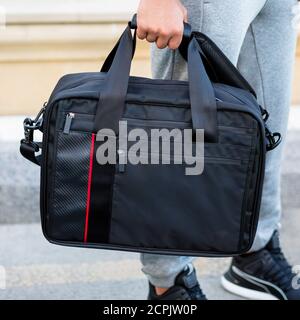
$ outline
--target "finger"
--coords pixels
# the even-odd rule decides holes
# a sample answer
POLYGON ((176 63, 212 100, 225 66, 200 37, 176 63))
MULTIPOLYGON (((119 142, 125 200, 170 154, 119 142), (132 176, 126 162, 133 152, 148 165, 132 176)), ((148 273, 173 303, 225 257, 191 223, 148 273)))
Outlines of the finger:
POLYGON ((182 32, 181 34, 173 36, 170 40, 169 39, 168 46, 169 48, 174 50, 178 48, 179 47, 182 40, 182 32))
POLYGON ((159 36, 156 41, 156 44, 159 49, 163 49, 167 47, 168 45, 168 43, 170 39, 170 37, 166 36, 159 36))
POLYGON ((184 22, 186 22, 187 24, 188 20, 188 13, 186 8, 183 8, 184 22))
POLYGON ((149 42, 156 42, 157 38, 158 38, 156 34, 150 33, 148 33, 146 37, 146 40, 149 42))
POLYGON ((147 32, 142 27, 138 27, 137 30, 137 36, 140 40, 144 40, 147 36, 147 32))

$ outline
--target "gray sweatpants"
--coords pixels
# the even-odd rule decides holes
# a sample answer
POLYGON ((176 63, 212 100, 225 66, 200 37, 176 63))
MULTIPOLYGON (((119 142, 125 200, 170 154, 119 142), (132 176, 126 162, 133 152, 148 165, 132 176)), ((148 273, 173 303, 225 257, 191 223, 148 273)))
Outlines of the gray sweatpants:
MULTIPOLYGON (((189 21, 194 30, 198 30, 208 35, 223 51, 255 89, 260 103, 270 112, 268 124, 272 131, 278 131, 282 133, 284 142, 286 136, 290 99, 292 72, 295 52, 296 36, 296 31, 292 26, 292 8, 298 0, 182 0, 187 9, 189 21)), ((283 143, 278 148, 267 154, 266 171, 258 230, 252 251, 256 251, 264 247, 279 224, 281 213, 280 190, 280 171, 283 143)), ((176 276, 194 257, 149 254, 141 254, 142 270, 153 285, 161 287, 169 287, 173 285, 176 276)), ((155 78, 187 80, 186 64, 177 51, 172 51, 168 49, 159 50, 153 44, 152 49, 152 71, 155 78)))

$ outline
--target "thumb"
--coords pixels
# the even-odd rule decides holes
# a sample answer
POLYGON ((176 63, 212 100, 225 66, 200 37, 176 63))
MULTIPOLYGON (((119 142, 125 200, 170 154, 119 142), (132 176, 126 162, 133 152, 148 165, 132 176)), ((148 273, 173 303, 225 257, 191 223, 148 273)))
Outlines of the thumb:
POLYGON ((188 21, 188 13, 186 9, 187 8, 183 8, 183 20, 186 24, 188 21))

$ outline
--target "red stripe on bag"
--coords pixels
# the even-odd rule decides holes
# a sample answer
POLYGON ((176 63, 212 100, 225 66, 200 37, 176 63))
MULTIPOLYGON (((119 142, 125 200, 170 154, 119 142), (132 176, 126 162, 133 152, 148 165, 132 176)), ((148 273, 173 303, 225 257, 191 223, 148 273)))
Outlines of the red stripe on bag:
POLYGON ((92 134, 92 138, 90 152, 89 166, 88 181, 87 197, 86 208, 85 226, 84 235, 84 242, 87 242, 88 232, 89 215, 90 209, 91 189, 92 180, 93 164, 94 153, 95 139, 95 134, 92 134))

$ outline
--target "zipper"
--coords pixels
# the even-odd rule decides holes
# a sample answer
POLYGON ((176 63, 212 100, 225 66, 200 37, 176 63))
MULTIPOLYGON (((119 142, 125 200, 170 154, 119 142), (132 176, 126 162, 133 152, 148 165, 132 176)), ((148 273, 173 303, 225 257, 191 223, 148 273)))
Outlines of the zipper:
POLYGON ((240 159, 232 159, 226 158, 208 157, 204 157, 204 166, 206 162, 207 163, 214 164, 218 163, 226 165, 240 165, 242 164, 242 160, 240 159))
MULTIPOLYGON (((134 125, 148 127, 172 128, 177 129, 192 128, 192 124, 189 122, 182 122, 166 120, 167 121, 161 120, 148 120, 150 119, 145 120, 129 118, 123 118, 122 120, 128 121, 128 125, 134 125)), ((224 126, 220 125, 222 126, 218 126, 221 131, 233 131, 236 133, 243 134, 247 134, 249 130, 253 131, 253 129, 251 128, 243 128, 228 126, 224 126)))
MULTIPOLYGON (((104 81, 105 79, 104 77, 103 79, 99 78, 97 80, 96 76, 94 77, 88 77, 72 84, 73 85, 67 85, 66 87, 60 88, 59 92, 60 91, 71 90, 76 88, 87 82, 96 81, 104 81)), ((229 95, 230 95, 240 101, 241 101, 240 99, 235 97, 234 95, 229 92, 228 92, 222 88, 218 88, 224 92, 229 93, 229 95)), ((218 102, 224 102, 222 99, 215 97, 215 100, 218 102)), ((128 103, 131 101, 125 101, 128 103)))
POLYGON ((143 127, 158 127, 175 128, 173 129, 182 128, 191 128, 191 123, 189 122, 184 122, 165 120, 167 121, 161 120, 148 120, 150 119, 144 120, 140 119, 126 118, 121 119, 124 120, 128 122, 128 125, 137 125, 143 127))
POLYGON ((63 131, 64 134, 69 134, 70 132, 71 125, 74 118, 75 118, 75 114, 73 113, 69 113, 66 115, 65 122, 65 123, 63 131))
POLYGON ((237 134, 251 134, 253 132, 253 128, 248 128, 244 127, 246 128, 239 127, 225 126, 220 125, 220 126, 217 127, 222 131, 228 131, 233 132, 237 134))
POLYGON ((125 168, 126 166, 125 162, 126 158, 126 154, 124 150, 120 149, 118 150, 117 151, 117 164, 118 172, 123 173, 125 172, 125 168))
MULTIPOLYGON (((220 158, 214 157, 204 157, 204 166, 207 162, 208 164, 212 164, 233 165, 238 166, 242 165, 243 160, 239 159, 220 158)), ((125 150, 118 149, 117 154, 117 158, 118 156, 117 163, 117 172, 120 173, 125 173, 126 171, 126 167, 127 163, 125 164, 126 155, 125 150)), ((147 160, 148 159, 152 157, 152 153, 150 151, 149 154, 141 154, 140 157, 147 157, 147 160)), ((170 156, 170 164, 172 164, 172 160, 174 160, 174 155, 170 156)), ((160 154, 156 154, 159 158, 163 155, 160 154)), ((148 164, 151 165, 151 163, 148 164)))
MULTIPOLYGON (((128 118, 121 119, 127 121, 129 126, 134 125, 144 127, 157 128, 155 127, 162 128, 167 128, 178 129, 191 128, 191 122, 184 122, 165 120, 151 120, 147 119, 147 120, 128 118)), ((65 122, 63 130, 63 133, 68 134, 70 133, 72 123, 74 118, 81 115, 88 116, 93 116, 93 115, 68 112, 65 117, 65 122)), ((233 131, 238 134, 247 134, 247 130, 252 130, 252 128, 240 128, 228 126, 219 126, 220 131, 233 131)))

